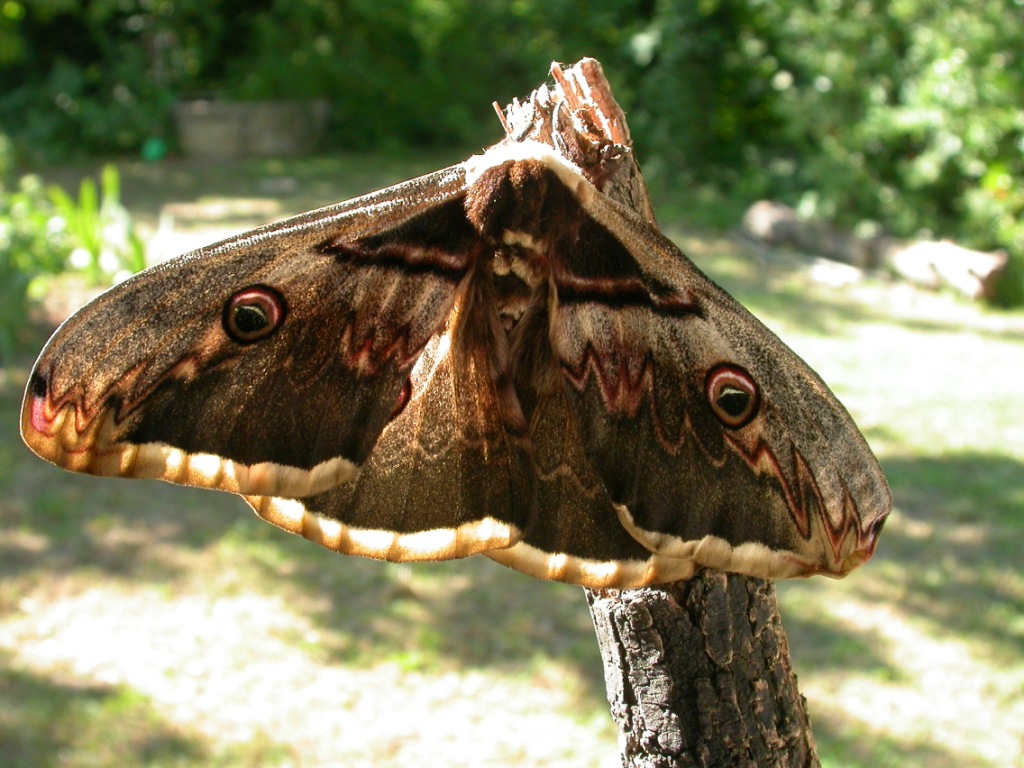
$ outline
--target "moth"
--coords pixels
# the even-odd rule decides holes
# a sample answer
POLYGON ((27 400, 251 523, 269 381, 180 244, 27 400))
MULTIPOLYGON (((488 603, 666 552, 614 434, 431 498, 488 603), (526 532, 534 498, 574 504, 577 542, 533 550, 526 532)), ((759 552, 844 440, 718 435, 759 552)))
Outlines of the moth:
POLYGON ((40 456, 70 471, 151 479, 240 493, 262 519, 338 552, 393 561, 441 560, 482 554, 529 575, 596 588, 628 588, 688 578, 702 565, 761 577, 842 576, 871 556, 892 501, 881 469, 848 413, 811 369, 652 226, 599 191, 578 167, 541 143, 507 141, 459 164, 374 193, 264 227, 152 267, 103 294, 64 323, 45 347, 28 381, 21 421, 23 440, 40 456))

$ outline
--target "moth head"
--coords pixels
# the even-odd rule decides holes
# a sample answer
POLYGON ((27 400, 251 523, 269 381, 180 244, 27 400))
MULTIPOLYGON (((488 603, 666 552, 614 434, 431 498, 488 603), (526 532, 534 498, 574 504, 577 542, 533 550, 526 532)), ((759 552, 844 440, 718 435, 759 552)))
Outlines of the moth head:
POLYGON ((245 345, 254 343, 270 336, 281 327, 287 313, 284 297, 276 289, 263 285, 254 285, 236 292, 225 302, 222 319, 224 329, 228 336, 238 344, 245 345))

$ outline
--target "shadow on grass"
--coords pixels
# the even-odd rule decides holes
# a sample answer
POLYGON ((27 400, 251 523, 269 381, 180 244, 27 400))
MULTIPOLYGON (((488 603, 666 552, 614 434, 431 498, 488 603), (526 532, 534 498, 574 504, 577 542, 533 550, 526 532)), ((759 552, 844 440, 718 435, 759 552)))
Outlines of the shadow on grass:
POLYGON ((164 721, 154 710, 146 698, 125 687, 64 683, 25 671, 10 669, 8 655, 0 653, 0 764, 8 768, 61 768, 139 765, 210 766, 233 765, 272 765, 281 763, 287 751, 263 741, 219 754, 212 754, 202 739, 164 721))
MULTIPOLYGON (((1024 463, 1012 457, 974 452, 962 452, 936 456, 888 457, 882 462, 891 486, 897 507, 906 515, 920 522, 954 524, 976 524, 992 528, 1005 527, 1015 534, 1016 542, 1006 539, 1005 544, 1019 544, 1024 535, 1024 463)), ((1017 554, 1018 565, 1024 566, 1024 550, 1020 546, 1001 548, 998 541, 990 541, 999 549, 1006 549, 1005 555, 1017 554)))
POLYGON ((155 482, 90 477, 63 471, 36 458, 22 442, 19 433, 21 398, 31 362, 27 360, 4 370, 6 377, 0 380, 0 532, 18 531, 18 538, 1 543, 0 576, 31 567, 51 573, 86 567, 124 578, 171 580, 179 568, 174 563, 152 557, 151 544, 162 541, 200 549, 220 539, 230 530, 238 516, 231 509, 246 511, 245 503, 227 494, 212 493, 155 482))
POLYGON ((817 618, 807 613, 802 614, 786 610, 783 605, 783 621, 797 672, 821 672, 857 670, 858 674, 863 674, 879 681, 900 682, 906 678, 905 674, 883 651, 884 643, 871 631, 857 631, 848 626, 839 627, 831 617, 825 616, 817 618))
POLYGON ((247 550, 271 552, 260 565, 259 583, 276 584, 319 628, 316 654, 327 663, 360 666, 391 663, 410 671, 489 669, 516 676, 547 675, 553 666, 561 670, 563 687, 575 685, 573 696, 601 709, 606 705, 601 659, 583 590, 573 586, 537 580, 518 573, 481 556, 446 562, 406 564, 385 563, 332 553, 298 537, 288 536, 254 519, 251 526, 246 523, 247 550))
POLYGON ((806 334, 828 336, 844 333, 845 329, 859 323, 889 320, 886 316, 843 292, 818 290, 810 280, 799 275, 795 268, 806 261, 795 257, 780 262, 755 258, 731 241, 721 240, 709 244, 696 243, 690 256, 701 270, 758 316, 768 316, 782 323, 799 328, 806 334))
MULTIPOLYGON (((548 659, 574 669, 587 690, 579 693, 597 701, 604 701, 604 685, 600 656, 583 592, 579 588, 532 579, 482 557, 450 562, 395 566, 336 556, 321 563, 335 571, 335 585, 322 585, 320 593, 328 602, 315 616, 321 627, 331 630, 338 642, 332 651, 337 662, 370 663, 383 655, 413 667, 432 658, 463 668, 488 668, 530 675, 548 659), (353 579, 372 568, 374 588, 352 593, 353 579)), ((297 575, 301 582, 318 572, 319 557, 306 561, 297 575)))
MULTIPOLYGON (((970 453, 944 456, 889 458, 883 462, 903 524, 885 532, 879 549, 882 560, 899 564, 903 583, 899 601, 907 610, 924 617, 950 633, 979 639, 1018 658, 1024 655, 1024 632, 1018 618, 1024 614, 1024 463, 1009 457, 970 453)), ((891 600, 894 594, 881 591, 881 584, 876 599, 891 600)))
MULTIPOLYGON (((900 614, 932 626, 934 635, 959 638, 1010 664, 1024 656, 1024 631, 1018 618, 1024 614, 1024 484, 1024 464, 1011 458, 974 453, 942 457, 888 458, 883 463, 895 497, 896 519, 883 533, 877 553, 863 574, 852 575, 860 599, 891 606, 900 614), (987 500, 979 509, 977 499, 987 500)), ((783 614, 800 670, 859 669, 886 681, 900 682, 900 672, 871 630, 859 632, 848 623, 838 630, 829 617, 791 611, 783 614)), ((799 582, 782 586, 791 602, 802 592, 819 595, 822 585, 799 582)))
POLYGON ((850 723, 845 717, 840 722, 827 716, 815 716, 812 711, 814 735, 822 768, 941 768, 983 768, 988 764, 984 761, 939 747, 923 738, 912 740, 904 740, 885 735, 880 727, 867 727, 850 723))

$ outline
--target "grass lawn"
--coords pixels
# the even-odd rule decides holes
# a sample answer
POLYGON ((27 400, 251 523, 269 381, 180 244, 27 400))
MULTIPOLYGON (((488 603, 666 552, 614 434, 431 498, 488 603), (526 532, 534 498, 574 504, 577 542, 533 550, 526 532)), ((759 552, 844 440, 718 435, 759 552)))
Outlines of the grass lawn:
MULTIPOLYGON (((17 435, 19 401, 32 358, 28 356, 0 372, 0 764, 6 768, 167 766, 618 765, 616 735, 607 711, 600 659, 583 595, 578 588, 535 581, 482 559, 404 567, 337 556, 262 523, 237 498, 150 482, 103 480, 66 474, 32 457, 17 435)), ((995 313, 954 299, 871 278, 845 282, 846 270, 784 255, 765 261, 723 237, 700 237, 668 221, 664 227, 700 265, 770 325, 829 382, 862 427, 889 476, 897 505, 874 560, 843 582, 820 579, 778 585, 801 691, 808 697, 823 765, 832 768, 901 766, 1023 768, 1024 741, 1024 313, 995 313)), ((178 163, 123 167, 123 199, 154 234, 157 251, 181 250, 284 215, 338 200, 462 158, 453 155, 385 160, 371 157, 199 166, 178 163)))

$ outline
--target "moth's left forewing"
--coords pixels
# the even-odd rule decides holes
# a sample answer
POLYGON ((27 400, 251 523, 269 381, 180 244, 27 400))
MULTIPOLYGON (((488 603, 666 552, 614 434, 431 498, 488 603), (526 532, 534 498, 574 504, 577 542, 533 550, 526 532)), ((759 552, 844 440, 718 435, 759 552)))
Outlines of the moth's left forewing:
POLYGON ((411 369, 428 341, 443 327, 457 292, 477 255, 477 239, 463 214, 464 171, 459 166, 243 235, 154 267, 119 285, 79 311, 56 332, 41 355, 29 380, 22 415, 23 440, 39 455, 65 468, 94 474, 160 478, 172 482, 246 493, 313 494, 353 478, 400 400, 411 369))
POLYGON ((562 273, 554 278, 560 289, 552 310, 552 340, 566 378, 566 391, 589 455, 619 510, 623 525, 651 551, 709 566, 767 577, 797 576, 818 572, 842 575, 870 556, 891 503, 884 475, 852 419, 816 374, 758 320, 704 276, 672 243, 628 210, 599 194, 579 198, 585 217, 578 242, 558 255, 562 273))

